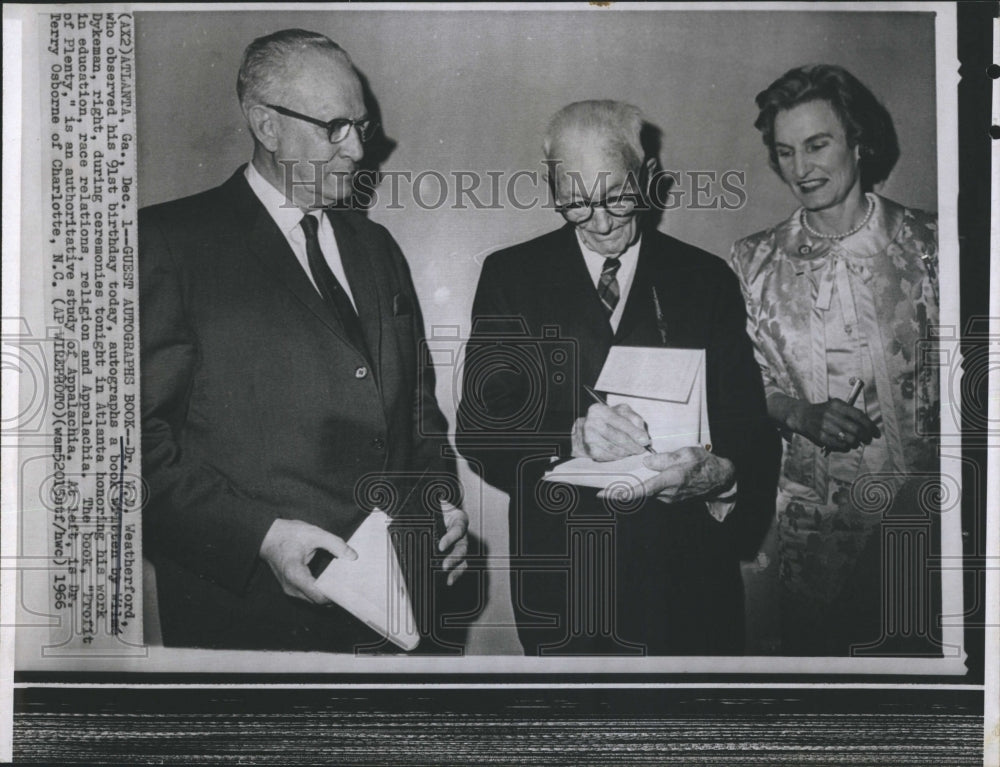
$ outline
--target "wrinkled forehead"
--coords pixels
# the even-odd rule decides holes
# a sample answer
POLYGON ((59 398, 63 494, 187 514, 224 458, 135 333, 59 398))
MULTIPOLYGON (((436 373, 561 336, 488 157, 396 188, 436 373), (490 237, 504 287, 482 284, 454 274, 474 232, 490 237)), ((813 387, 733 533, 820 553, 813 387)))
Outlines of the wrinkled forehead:
POLYGON ((346 55, 336 51, 306 50, 291 58, 286 67, 286 76, 283 85, 290 100, 294 100, 300 109, 310 109, 318 116, 346 116, 357 117, 364 108, 363 92, 361 82, 350 61, 346 55))
POLYGON ((553 145, 547 162, 549 174, 558 195, 580 197, 581 188, 587 190, 596 189, 600 194, 619 189, 632 177, 636 177, 641 167, 635 160, 633 151, 627 146, 606 135, 593 131, 575 130, 564 132, 553 145))

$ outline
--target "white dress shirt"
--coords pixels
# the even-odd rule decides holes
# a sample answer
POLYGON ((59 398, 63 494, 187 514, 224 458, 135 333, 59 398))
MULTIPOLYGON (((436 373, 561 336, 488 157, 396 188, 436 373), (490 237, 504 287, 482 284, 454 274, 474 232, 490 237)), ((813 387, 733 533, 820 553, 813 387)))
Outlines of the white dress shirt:
MULTIPOLYGON (((617 331, 634 277, 641 243, 641 237, 619 257, 620 266, 616 274, 620 296, 617 304, 609 319, 613 331, 617 331)), ((601 273, 604 267, 604 263, 607 257, 588 249, 577 230, 575 233, 587 268, 595 287, 599 287, 601 273)))
MULTIPOLYGON (((264 178, 251 162, 244 173, 251 188, 282 233, 313 286, 321 294, 309 267, 305 234, 301 226, 302 217, 306 212, 296 206, 289 206, 283 193, 264 178)), ((318 240, 325 259, 357 311, 356 304, 345 272, 332 226, 328 216, 319 210, 307 211, 318 219, 318 240)))

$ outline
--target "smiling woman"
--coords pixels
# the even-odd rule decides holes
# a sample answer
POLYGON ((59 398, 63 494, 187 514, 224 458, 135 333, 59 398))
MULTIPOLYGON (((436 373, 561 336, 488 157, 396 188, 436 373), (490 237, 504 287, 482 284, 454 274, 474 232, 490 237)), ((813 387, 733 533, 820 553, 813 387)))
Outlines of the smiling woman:
POLYGON ((757 96, 760 129, 773 167, 802 206, 781 224, 736 242, 731 258, 747 303, 748 327, 765 382, 769 413, 787 437, 776 526, 780 581, 782 655, 848 655, 867 647, 875 653, 921 651, 934 646, 928 633, 933 598, 914 595, 912 612, 891 603, 894 572, 880 540, 880 523, 902 516, 927 520, 915 552, 903 552, 919 571, 915 582, 929 583, 928 549, 935 549, 935 531, 925 485, 938 475, 935 435, 940 404, 936 371, 916 364, 918 344, 938 321, 937 216, 902 206, 870 191, 888 176, 900 153, 891 118, 873 94, 843 68, 822 65, 792 69, 757 96), (906 646, 886 642, 882 610, 901 610, 915 627, 906 646))
POLYGON ((845 129, 828 101, 810 101, 782 111, 775 116, 775 143, 781 175, 806 211, 803 221, 814 218, 825 234, 835 234, 857 224, 850 219, 863 214, 866 206, 870 215, 871 207, 860 204, 864 199, 859 176, 859 147, 849 144, 845 129))

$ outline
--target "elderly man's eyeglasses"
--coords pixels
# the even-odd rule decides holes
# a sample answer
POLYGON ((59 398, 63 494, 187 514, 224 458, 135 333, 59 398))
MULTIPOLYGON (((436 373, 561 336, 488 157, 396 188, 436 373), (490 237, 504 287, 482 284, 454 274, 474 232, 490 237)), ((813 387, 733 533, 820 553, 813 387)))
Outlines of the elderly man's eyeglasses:
POLYGON ((623 218, 633 214, 643 203, 643 197, 636 193, 624 193, 596 201, 578 201, 555 206, 556 210, 568 221, 575 224, 585 223, 592 218, 597 207, 602 207, 611 216, 623 218))
POLYGON ((324 121, 295 111, 287 108, 272 104, 265 104, 270 108, 283 115, 297 119, 325 128, 328 134, 328 138, 331 143, 339 143, 345 140, 349 134, 352 127, 357 128, 360 139, 365 142, 372 138, 379 124, 367 118, 360 120, 354 120, 347 118, 335 118, 329 121, 324 121))

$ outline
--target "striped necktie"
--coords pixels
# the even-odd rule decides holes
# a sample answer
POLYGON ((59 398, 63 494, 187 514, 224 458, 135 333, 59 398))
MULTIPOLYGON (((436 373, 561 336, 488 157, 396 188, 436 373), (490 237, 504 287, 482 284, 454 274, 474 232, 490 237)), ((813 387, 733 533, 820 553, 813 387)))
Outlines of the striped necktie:
POLYGON ((620 290, 616 275, 621 265, 619 258, 606 258, 603 266, 598 286, 598 294, 609 318, 612 316, 620 298, 620 290))

